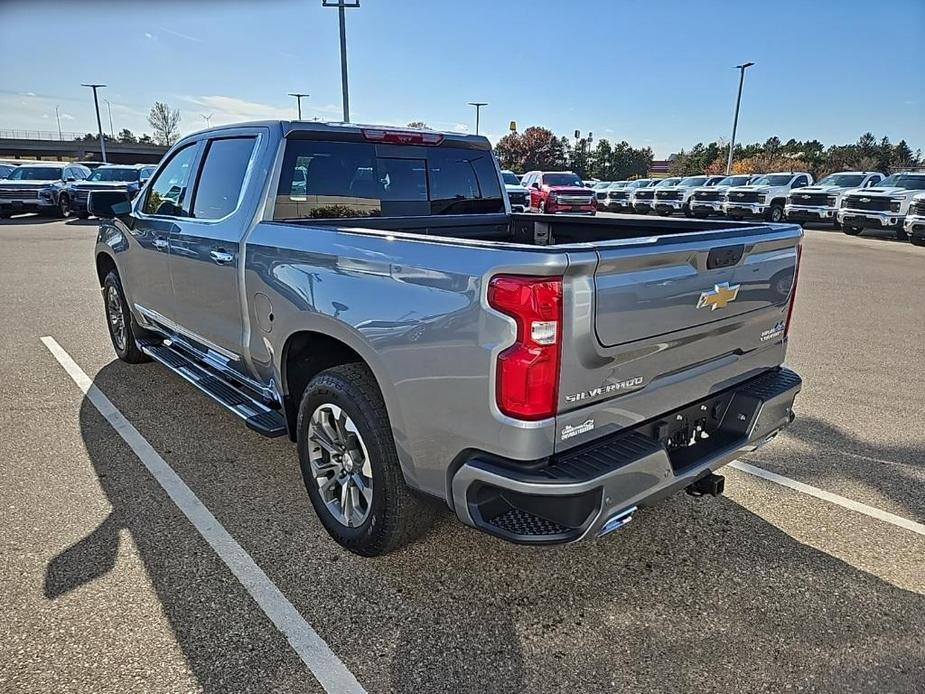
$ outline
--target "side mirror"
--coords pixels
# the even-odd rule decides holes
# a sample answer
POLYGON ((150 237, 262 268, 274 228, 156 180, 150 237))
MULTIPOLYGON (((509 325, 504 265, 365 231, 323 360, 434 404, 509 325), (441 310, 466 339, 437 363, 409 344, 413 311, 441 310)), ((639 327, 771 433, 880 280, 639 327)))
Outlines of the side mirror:
POLYGON ((537 190, 541 189, 540 188, 540 186, 539 182, 533 182, 531 185, 531 187, 537 190))
POLYGON ((72 176, 68 176, 65 178, 65 182, 74 182, 76 181, 76 177, 72 176))
POLYGON ((90 193, 88 203, 88 212, 95 217, 102 219, 109 219, 128 216, 131 211, 131 203, 127 199, 125 193, 120 191, 94 191, 90 193))

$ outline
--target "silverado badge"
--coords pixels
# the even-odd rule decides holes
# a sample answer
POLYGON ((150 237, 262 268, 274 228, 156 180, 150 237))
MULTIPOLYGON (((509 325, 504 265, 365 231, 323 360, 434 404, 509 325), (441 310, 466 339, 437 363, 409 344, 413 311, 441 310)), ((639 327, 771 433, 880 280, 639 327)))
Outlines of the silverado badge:
POLYGON ((736 285, 730 286, 728 282, 714 285, 714 289, 703 291, 700 296, 697 306, 698 310, 700 308, 710 307, 713 310, 726 307, 727 304, 735 300, 739 291, 740 285, 736 285))

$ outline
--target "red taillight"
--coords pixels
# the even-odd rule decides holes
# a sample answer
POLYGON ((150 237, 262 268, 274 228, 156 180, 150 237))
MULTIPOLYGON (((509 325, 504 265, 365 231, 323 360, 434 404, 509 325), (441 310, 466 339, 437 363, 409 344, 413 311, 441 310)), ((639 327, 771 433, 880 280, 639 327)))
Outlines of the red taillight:
POLYGON ((439 145, 445 137, 439 133, 396 130, 362 129, 362 133, 365 139, 369 141, 396 144, 439 145))
POLYGON ((538 420, 553 416, 556 410, 559 370, 562 312, 562 277, 534 277, 511 275, 498 275, 491 279, 488 291, 488 302, 491 307, 514 318, 517 326, 516 343, 498 355, 496 374, 496 396, 499 409, 505 414, 519 419, 538 420))
POLYGON ((796 263, 794 273, 793 285, 791 291, 790 301, 788 306, 784 332, 785 337, 789 336, 790 327, 796 299, 797 293, 799 273, 801 263, 802 249, 802 243, 798 243, 796 247, 796 263))

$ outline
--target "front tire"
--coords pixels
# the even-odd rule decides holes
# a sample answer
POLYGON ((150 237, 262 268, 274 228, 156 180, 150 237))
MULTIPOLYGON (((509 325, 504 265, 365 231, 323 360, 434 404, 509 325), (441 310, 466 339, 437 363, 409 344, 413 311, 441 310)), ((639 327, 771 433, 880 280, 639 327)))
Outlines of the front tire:
POLYGON ((841 228, 844 233, 850 236, 857 236, 863 231, 863 227, 855 226, 846 224, 842 224, 841 228))
POLYGON ((921 247, 925 247, 925 236, 911 236, 910 239, 911 244, 917 246, 921 247))
POLYGON ((143 333, 142 329, 136 323, 127 303, 119 276, 115 270, 108 272, 103 285, 103 293, 105 312, 111 340, 114 348, 119 359, 127 363, 136 364, 150 361, 149 357, 140 349, 137 340, 143 333))
POLYGON ((777 203, 773 203, 768 210, 766 219, 770 222, 775 223, 782 222, 784 217, 784 210, 783 206, 777 203))
POLYGON ((59 218, 66 218, 70 216, 71 212, 70 202, 69 198, 65 193, 59 196, 56 212, 56 216, 59 218))
POLYGON ((369 557, 385 554, 416 539, 432 525, 434 509, 432 504, 421 498, 406 485, 400 466, 385 405, 374 377, 365 364, 353 363, 327 369, 314 377, 304 391, 299 409, 297 424, 297 445, 303 481, 315 511, 328 534, 343 547, 359 555, 369 557))
POLYGON ((902 229, 897 229, 895 233, 896 239, 900 241, 905 241, 909 240, 909 234, 902 229))

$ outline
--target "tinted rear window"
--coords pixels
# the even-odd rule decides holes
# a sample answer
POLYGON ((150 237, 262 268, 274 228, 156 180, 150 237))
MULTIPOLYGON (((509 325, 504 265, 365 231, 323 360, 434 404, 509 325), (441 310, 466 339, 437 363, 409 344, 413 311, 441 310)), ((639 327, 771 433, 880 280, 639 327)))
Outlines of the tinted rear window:
POLYGON ((304 140, 290 140, 287 144, 274 213, 274 219, 426 216, 430 215, 504 212, 504 197, 491 151, 442 146, 432 147, 304 140))

